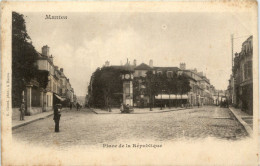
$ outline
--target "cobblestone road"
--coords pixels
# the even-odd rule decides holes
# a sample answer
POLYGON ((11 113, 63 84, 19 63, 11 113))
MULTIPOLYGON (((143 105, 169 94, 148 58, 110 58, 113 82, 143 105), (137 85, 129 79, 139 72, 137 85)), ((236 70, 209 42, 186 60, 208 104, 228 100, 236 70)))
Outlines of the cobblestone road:
POLYGON ((50 117, 13 130, 13 138, 19 140, 35 144, 40 144, 46 146, 56 145, 60 147, 66 147, 78 145, 95 145, 105 143, 112 143, 121 140, 141 140, 164 141, 183 139, 202 139, 208 137, 214 137, 218 139, 233 140, 238 140, 247 137, 247 133, 243 127, 235 118, 229 109, 216 107, 211 107, 195 108, 191 109, 160 113, 148 114, 95 114, 88 110, 82 110, 78 112, 74 110, 70 111, 63 111, 62 113, 60 125, 60 133, 54 133, 54 120, 50 117))

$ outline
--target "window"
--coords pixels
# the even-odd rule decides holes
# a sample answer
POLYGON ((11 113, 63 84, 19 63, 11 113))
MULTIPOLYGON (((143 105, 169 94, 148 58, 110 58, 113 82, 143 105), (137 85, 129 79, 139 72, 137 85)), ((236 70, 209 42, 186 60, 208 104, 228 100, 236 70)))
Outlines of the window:
POLYGON ((148 71, 142 71, 142 76, 146 76, 146 72, 148 71))
POLYGON ((251 80, 252 78, 252 61, 248 61, 248 76, 251 80))
POLYGON ((54 81, 53 84, 53 92, 56 92, 56 86, 54 81))
POLYGON ((162 71, 157 71, 157 74, 161 75, 162 73, 162 71))
POLYGON ((141 76, 142 75, 142 71, 138 71, 138 76, 141 76))
POLYGON ((46 68, 49 72, 49 63, 50 62, 46 61, 46 68))
POLYGON ((252 61, 247 61, 244 65, 244 80, 251 79, 252 77, 252 61))
POLYGON ((167 73, 167 77, 170 78, 171 78, 173 74, 172 71, 168 71, 167 73))
POLYGON ((52 92, 52 86, 53 88, 52 84, 52 80, 50 80, 50 89, 52 92))
POLYGON ((49 95, 47 95, 47 108, 49 105, 49 95))

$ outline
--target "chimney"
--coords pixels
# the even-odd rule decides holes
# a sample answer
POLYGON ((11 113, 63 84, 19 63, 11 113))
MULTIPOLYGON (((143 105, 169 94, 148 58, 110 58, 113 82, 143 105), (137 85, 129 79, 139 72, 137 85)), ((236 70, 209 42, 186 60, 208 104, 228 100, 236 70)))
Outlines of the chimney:
POLYGON ((149 65, 152 69, 153 67, 153 62, 152 58, 149 62, 149 65))
POLYGON ((53 61, 53 57, 52 54, 49 58, 52 63, 53 61))
POLYGON ((180 63, 180 69, 182 70, 186 70, 186 64, 184 63, 180 63))
POLYGON ((45 56, 49 56, 49 51, 50 47, 49 49, 48 45, 44 46, 42 48, 42 54, 45 56))
POLYGON ((134 59, 133 64, 135 67, 137 63, 136 59, 134 59))
POLYGON ((63 72, 65 70, 62 68, 60 68, 60 71, 63 72))
POLYGON ((106 61, 105 63, 105 67, 108 67, 109 65, 109 61, 106 61))

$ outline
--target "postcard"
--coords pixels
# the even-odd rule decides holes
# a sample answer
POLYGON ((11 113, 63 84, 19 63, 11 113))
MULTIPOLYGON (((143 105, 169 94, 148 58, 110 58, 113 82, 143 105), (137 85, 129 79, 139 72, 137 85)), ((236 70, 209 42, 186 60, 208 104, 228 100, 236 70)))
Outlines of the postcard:
POLYGON ((259 134, 258 118, 259 104, 259 86, 257 12, 258 6, 256 1, 211 1, 197 2, 193 1, 177 2, 110 2, 1 2, 1 16, 2 24, 1 28, 2 70, 1 80, 2 140, 2 165, 251 165, 257 165, 259 154, 258 148, 259 134))

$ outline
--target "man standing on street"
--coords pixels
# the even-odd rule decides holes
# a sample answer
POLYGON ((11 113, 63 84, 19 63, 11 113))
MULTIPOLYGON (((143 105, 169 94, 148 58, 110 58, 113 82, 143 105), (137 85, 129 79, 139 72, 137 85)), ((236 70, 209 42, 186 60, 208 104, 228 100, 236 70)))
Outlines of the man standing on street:
POLYGON ((24 102, 23 100, 22 103, 20 107, 20 120, 24 120, 25 107, 24 102))
POLYGON ((55 121, 55 132, 59 132, 59 124, 61 113, 60 114, 61 104, 56 104, 54 108, 54 116, 53 120, 55 121))

